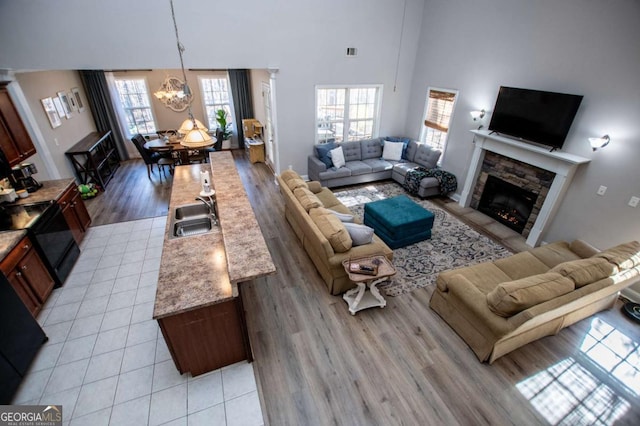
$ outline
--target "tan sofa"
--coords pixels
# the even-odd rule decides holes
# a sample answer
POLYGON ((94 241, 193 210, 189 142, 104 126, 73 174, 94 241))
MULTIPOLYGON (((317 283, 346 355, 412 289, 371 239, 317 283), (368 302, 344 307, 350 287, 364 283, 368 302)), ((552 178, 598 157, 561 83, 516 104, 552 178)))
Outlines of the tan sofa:
POLYGON ((277 177, 281 193, 283 197, 285 206, 285 216, 322 278, 325 282, 330 293, 336 296, 356 286, 348 278, 342 264, 342 260, 353 259, 378 254, 384 255, 391 261, 394 252, 374 234, 372 243, 357 246, 353 246, 348 233, 337 217, 331 213, 327 214, 325 208, 344 214, 351 214, 350 210, 340 202, 328 188, 321 187, 319 182, 304 182, 296 172, 288 170, 277 177))
POLYGON ((577 240, 572 242, 558 242, 540 247, 499 260, 443 272, 438 276, 435 289, 429 304, 456 332, 472 349, 480 361, 492 362, 498 358, 526 344, 542 337, 558 333, 561 329, 602 310, 613 307, 620 290, 640 280, 640 243, 634 241, 601 252, 584 242, 577 240))

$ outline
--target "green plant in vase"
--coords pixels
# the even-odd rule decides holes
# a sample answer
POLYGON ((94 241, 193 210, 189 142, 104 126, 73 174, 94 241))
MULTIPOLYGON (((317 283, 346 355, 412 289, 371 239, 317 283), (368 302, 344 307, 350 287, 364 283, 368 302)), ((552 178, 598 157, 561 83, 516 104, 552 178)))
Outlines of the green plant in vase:
POLYGON ((232 135, 231 128, 231 124, 227 122, 227 115, 226 111, 222 109, 218 109, 216 112, 216 119, 218 126, 222 131, 222 136, 223 140, 229 140, 232 135))

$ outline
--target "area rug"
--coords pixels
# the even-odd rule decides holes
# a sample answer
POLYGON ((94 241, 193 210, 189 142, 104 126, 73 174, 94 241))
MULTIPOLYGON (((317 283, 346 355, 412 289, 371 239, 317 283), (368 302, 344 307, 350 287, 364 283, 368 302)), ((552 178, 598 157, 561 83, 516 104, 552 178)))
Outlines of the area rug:
POLYGON ((435 283, 438 273, 445 270, 503 258, 512 254, 509 250, 474 230, 431 202, 407 194, 401 186, 395 183, 380 183, 354 189, 333 191, 337 198, 362 220, 364 213, 364 204, 402 194, 406 195, 423 207, 432 212, 435 216, 431 239, 426 240, 394 250, 393 263, 398 273, 389 282, 378 286, 389 296, 399 296, 435 283))

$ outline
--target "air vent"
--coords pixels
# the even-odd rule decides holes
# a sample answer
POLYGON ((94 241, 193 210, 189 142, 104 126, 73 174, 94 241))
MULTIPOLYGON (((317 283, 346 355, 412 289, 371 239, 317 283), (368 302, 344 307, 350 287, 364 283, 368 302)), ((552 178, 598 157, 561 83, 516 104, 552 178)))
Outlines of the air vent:
POLYGON ((354 57, 357 56, 357 48, 353 47, 348 47, 346 50, 346 56, 350 57, 354 57))

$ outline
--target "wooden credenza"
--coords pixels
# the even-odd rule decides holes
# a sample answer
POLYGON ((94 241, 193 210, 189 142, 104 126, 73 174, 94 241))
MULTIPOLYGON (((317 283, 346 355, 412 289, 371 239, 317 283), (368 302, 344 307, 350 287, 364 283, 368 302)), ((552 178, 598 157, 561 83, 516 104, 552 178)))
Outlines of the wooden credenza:
POLYGON ((120 158, 110 130, 106 132, 92 132, 65 152, 73 166, 79 181, 85 184, 90 183, 94 183, 104 190, 120 165, 120 158))

